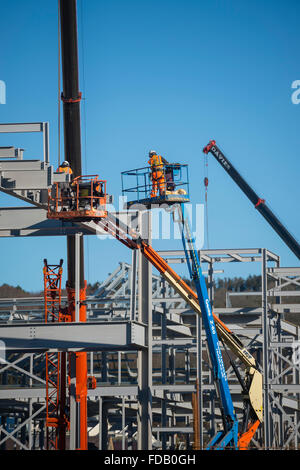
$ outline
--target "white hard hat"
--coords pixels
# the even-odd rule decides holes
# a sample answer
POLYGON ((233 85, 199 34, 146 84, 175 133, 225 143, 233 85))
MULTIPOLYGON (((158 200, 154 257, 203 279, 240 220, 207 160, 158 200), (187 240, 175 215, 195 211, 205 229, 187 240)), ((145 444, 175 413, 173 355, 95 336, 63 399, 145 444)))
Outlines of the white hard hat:
POLYGON ((62 164, 62 166, 70 166, 69 162, 68 161, 64 161, 62 164))
POLYGON ((149 155, 151 155, 155 154, 156 156, 156 151, 154 150, 150 150, 149 153, 149 155))

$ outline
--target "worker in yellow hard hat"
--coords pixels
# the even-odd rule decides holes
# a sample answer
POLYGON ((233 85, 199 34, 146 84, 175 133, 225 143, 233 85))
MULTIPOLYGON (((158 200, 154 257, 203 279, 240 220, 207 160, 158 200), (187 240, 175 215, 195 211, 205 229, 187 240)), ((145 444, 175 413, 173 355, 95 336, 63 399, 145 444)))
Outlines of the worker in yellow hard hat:
POLYGON ((158 190, 160 195, 165 194, 165 185, 164 166, 167 162, 162 156, 158 155, 156 151, 150 150, 149 154, 149 158, 148 162, 151 168, 151 174, 152 186, 151 197, 156 197, 158 190))

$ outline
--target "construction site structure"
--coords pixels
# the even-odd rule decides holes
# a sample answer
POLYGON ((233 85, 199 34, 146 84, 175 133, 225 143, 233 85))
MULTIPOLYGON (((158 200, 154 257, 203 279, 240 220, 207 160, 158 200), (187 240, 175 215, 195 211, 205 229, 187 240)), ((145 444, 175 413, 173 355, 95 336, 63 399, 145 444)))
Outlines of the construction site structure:
MULTIPOLYGON (((194 310, 200 310, 196 294, 180 279, 178 275, 172 273, 169 264, 164 261, 151 247, 146 241, 147 235, 142 241, 140 237, 134 238, 138 235, 133 231, 131 234, 132 236, 128 238, 128 228, 124 227, 126 231, 125 237, 122 233, 122 225, 118 222, 120 217, 114 217, 110 213, 108 217, 100 219, 97 221, 93 220, 89 221, 78 221, 79 234, 75 232, 75 241, 78 241, 82 233, 89 234, 93 233, 99 235, 99 227, 102 233, 109 232, 125 244, 131 248, 138 248, 145 258, 145 262, 150 261, 155 261, 154 265, 159 268, 160 273, 164 275, 168 282, 173 282, 173 286, 182 296, 185 291, 184 298, 194 310)), ((216 326, 220 335, 227 341, 228 345, 234 348, 238 357, 243 358, 245 365, 252 367, 255 361, 251 359, 251 354, 246 354, 243 350, 240 343, 235 336, 224 324, 218 317, 215 317, 216 321, 216 326)), ((43 226, 44 233, 53 234, 61 233, 65 235, 68 228, 65 221, 48 219, 48 224, 57 223, 56 230, 52 224, 50 231, 47 232, 45 221, 41 218, 41 226, 43 226), (61 225, 63 223, 63 230, 61 225)), ((139 218, 142 217, 138 224, 133 223, 133 226, 139 226, 144 228, 149 223, 150 214, 146 211, 142 212, 138 211, 135 215, 132 210, 132 216, 139 218)), ((27 231, 25 226, 10 233, 21 235, 26 233, 31 235, 36 234, 41 234, 38 223, 34 223, 34 229, 27 231)), ((17 213, 19 214, 18 223, 24 223, 25 219, 28 223, 31 213, 26 209, 24 210, 20 208, 17 213), (26 215, 26 219, 22 218, 22 212, 26 215)), ((73 293, 73 302, 76 304, 74 309, 76 312, 76 305, 80 304, 80 299, 75 299, 76 293, 80 292, 79 283, 73 293)), ((35 213, 41 216, 41 211, 45 214, 46 204, 42 210, 40 204, 40 209, 34 209, 35 213)), ((150 276, 149 268, 145 269, 144 275, 150 276)), ((70 232, 72 229, 74 234, 74 224, 70 224, 70 232)), ((144 448, 148 448, 149 442, 143 444, 144 448)), ((7 181, 8 172, 4 177, 4 181, 7 181)), ((17 181, 15 180, 14 185, 17 191, 17 181)), ((3 227, 4 231, 3 234, 7 233, 7 228, 3 227)), ((142 322, 149 320, 148 315, 142 322)), ((3 211, 3 214, 9 215, 7 211, 3 211)), ((79 281, 79 277, 77 274, 77 284, 79 281)), ((4 216, 3 221, 5 225, 5 217, 4 216)), ((143 298, 148 298, 144 294, 143 298)), ((146 400, 147 408, 149 404, 146 400)), ((146 308, 150 309, 150 305, 146 308)), ((13 219, 10 216, 10 221, 13 219)), ((147 239, 150 239, 149 234, 147 239)), ((145 312, 144 307, 142 312, 145 312)))
MULTIPOLYGON (((67 236, 67 273, 66 296, 62 298, 62 262, 52 266, 44 259, 44 298, 26 300, 24 305, 16 299, 5 299, 0 311, 1 365, 1 409, 0 446, 8 444, 21 449, 88 449, 94 435, 98 436, 98 448, 104 449, 117 445, 117 435, 121 436, 121 448, 132 447, 135 440, 137 449, 189 447, 195 431, 194 446, 207 447, 207 435, 218 437, 213 442, 223 448, 222 440, 226 434, 218 432, 217 425, 229 425, 228 416, 233 417, 234 431, 228 442, 235 447, 237 434, 234 410, 239 421, 244 414, 243 384, 247 384, 246 395, 259 421, 263 411, 263 428, 252 441, 257 448, 274 448, 277 444, 298 447, 298 382, 293 382, 299 371, 298 361, 290 355, 299 336, 298 327, 280 319, 281 307, 280 300, 288 291, 280 289, 290 284, 298 287, 299 272, 291 268, 281 269, 278 256, 265 249, 198 252, 188 247, 196 259, 192 278, 196 279, 197 295, 170 266, 172 253, 160 254, 151 247, 151 212, 146 210, 154 203, 174 204, 188 202, 188 179, 182 177, 186 165, 166 164, 163 170, 164 188, 161 183, 153 185, 160 191, 157 197, 146 189, 142 198, 138 189, 138 199, 129 204, 131 211, 124 213, 130 224, 124 224, 120 213, 113 214, 107 210, 106 181, 95 176, 83 177, 81 165, 80 109, 81 95, 78 76, 77 19, 75 0, 59 0, 62 60, 65 159, 69 160, 74 176, 54 172, 49 160, 49 123, 0 124, 0 132, 43 132, 44 160, 23 160, 23 150, 6 147, 1 149, 0 191, 31 204, 31 207, 1 208, 0 237, 43 236, 67 236), (223 322, 224 310, 212 316, 213 284, 207 289, 199 266, 209 258, 211 262, 207 277, 212 280, 214 262, 259 261, 262 266, 261 308, 248 316, 242 311, 240 322, 231 329, 223 322), (132 266, 127 268, 128 280, 126 290, 111 277, 90 300, 86 295, 87 284, 84 274, 83 236, 110 234, 132 251, 132 266), (223 342, 222 352, 217 337, 211 342, 209 324, 205 316, 203 330, 201 314, 213 317, 212 325, 223 342), (204 426, 205 390, 211 391, 209 421, 209 429, 204 426), (176 363, 176 347, 184 351, 184 373, 176 363), (157 297, 153 296, 152 265, 160 272, 155 281, 157 297), (221 368, 224 379, 216 395, 216 381, 222 378, 216 371, 216 361, 221 368), (242 361, 246 367, 244 372, 236 374, 235 358, 242 361), (162 365, 155 371, 153 360, 158 351, 162 365), (276 308, 269 309, 268 298, 277 295, 276 308), (218 355, 223 353, 229 358, 226 366, 218 355), (276 285, 268 290, 268 274, 276 285), (145 206, 134 211, 137 202, 145 206), (255 379, 254 395, 250 393, 255 379), (209 345, 205 350, 204 343, 207 338, 209 345), (194 370, 190 361, 194 354, 194 370), (230 357, 226 346, 235 357, 230 357), (193 413, 192 397, 195 392, 193 413), (249 343, 245 345, 240 336, 249 343)), ((149 168, 130 171, 134 177, 149 178, 149 168)), ((257 429, 254 424, 243 437, 245 446, 257 429)), ((186 250, 175 254, 181 260, 189 261, 186 250)), ((123 188, 123 195, 133 189, 123 188)), ((188 233, 185 241, 192 242, 188 233)))
MULTIPOLYGON (((223 418, 223 431, 219 431, 209 444, 208 449, 238 448, 238 435, 240 439, 239 448, 247 449, 250 441, 263 419, 262 377, 255 360, 243 345, 241 341, 213 314, 198 257, 190 227, 189 219, 184 207, 184 203, 179 204, 169 203, 165 200, 163 205, 169 212, 172 207, 174 222, 176 219, 181 228, 182 240, 191 279, 195 286, 197 294, 165 263, 149 244, 144 242, 138 234, 130 234, 137 242, 130 239, 126 235, 128 231, 126 226, 120 227, 120 221, 109 216, 102 227, 130 248, 136 249, 140 248, 143 254, 177 291, 195 310, 200 315, 204 316, 204 323, 207 336, 208 347, 214 373, 215 384, 218 395, 223 418), (234 369, 241 384, 245 401, 245 412, 239 433, 238 424, 232 402, 222 356, 220 349, 218 334, 220 335, 221 340, 228 344, 233 353, 239 356, 242 361, 246 366, 247 373, 245 379, 242 378, 238 368, 233 364, 234 369)), ((129 188, 131 193, 136 193, 137 197, 133 202, 140 210, 145 208, 144 204, 140 206, 136 204, 139 200, 140 193, 144 185, 129 188)), ((127 174, 134 177, 137 170, 130 170, 127 174)), ((151 204, 146 208, 153 209, 157 207, 151 204)))
MULTIPOLYGON (((33 449, 46 448, 45 430, 46 408, 46 386, 44 373, 45 353, 51 340, 52 350, 64 348, 67 352, 75 348, 87 351, 88 374, 96 377, 97 387, 88 390, 88 445, 107 450, 111 438, 115 448, 141 448, 140 431, 147 435, 149 428, 144 422, 138 431, 140 400, 151 399, 150 432, 147 448, 175 449, 177 444, 181 449, 192 447, 194 439, 192 396, 199 386, 199 439, 203 448, 222 423, 211 367, 208 360, 205 335, 201 318, 160 275, 151 275, 151 304, 152 334, 150 343, 145 346, 145 334, 149 326, 138 323, 142 303, 149 302, 140 292, 142 277, 142 257, 133 250, 131 265, 122 262, 98 288, 94 295, 87 297, 87 323, 76 325, 69 323, 43 325, 44 313, 44 298, 0 299, 1 335, 7 345, 6 362, 1 364, 0 374, 1 380, 1 446, 8 448, 33 449), (147 357, 145 374, 151 372, 150 397, 138 365, 142 350, 147 357)), ((264 380, 264 422, 250 444, 253 449, 294 449, 299 447, 299 364, 296 360, 299 343, 299 327, 286 319, 300 314, 300 302, 287 303, 285 299, 297 297, 297 285, 300 274, 299 268, 281 268, 279 256, 263 249, 230 249, 224 250, 200 250, 199 257, 205 274, 208 278, 208 290, 212 305, 214 305, 214 279, 223 268, 234 265, 237 273, 245 263, 261 266, 262 288, 260 292, 227 293, 226 308, 214 308, 215 313, 242 338, 249 351, 257 358, 264 380), (245 299, 260 299, 260 307, 238 306, 245 299)), ((242 419, 243 412, 242 390, 230 362, 224 360, 230 389, 238 419, 242 419)), ((170 264, 178 265, 185 261, 185 252, 176 250, 158 253, 170 264)), ((67 449, 76 429, 71 425, 67 433, 67 449)), ((62 299, 62 306, 68 304, 65 295, 62 299)))
POLYGON ((238 423, 231 396, 218 336, 211 306, 205 281, 200 264, 197 251, 195 247, 195 241, 192 233, 188 216, 185 212, 184 204, 178 206, 178 220, 181 227, 182 239, 190 277, 195 286, 207 339, 208 350, 214 376, 214 381, 219 400, 223 424, 223 429, 216 434, 207 445, 207 449, 211 449, 222 450, 228 448, 238 450, 238 423))

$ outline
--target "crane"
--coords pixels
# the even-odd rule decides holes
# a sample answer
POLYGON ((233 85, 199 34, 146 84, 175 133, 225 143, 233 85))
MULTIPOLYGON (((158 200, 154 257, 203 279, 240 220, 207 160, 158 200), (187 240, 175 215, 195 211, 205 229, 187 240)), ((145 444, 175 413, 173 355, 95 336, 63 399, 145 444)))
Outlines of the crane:
POLYGON ((265 200, 259 197, 227 158, 216 144, 216 140, 212 140, 204 147, 203 152, 206 154, 211 153, 220 164, 240 188, 243 192, 254 205, 255 207, 267 221, 296 256, 300 260, 300 246, 296 239, 291 234, 275 215, 267 205, 265 200))

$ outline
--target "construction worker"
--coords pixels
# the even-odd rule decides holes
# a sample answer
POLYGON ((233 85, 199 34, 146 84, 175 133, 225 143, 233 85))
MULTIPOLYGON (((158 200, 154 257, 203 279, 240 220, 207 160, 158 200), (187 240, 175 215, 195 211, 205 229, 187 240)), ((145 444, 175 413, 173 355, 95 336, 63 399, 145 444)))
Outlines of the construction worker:
POLYGON ((58 167, 57 172, 63 173, 63 172, 67 174, 73 174, 72 170, 68 161, 65 161, 58 167))
POLYGON ((93 202, 93 204, 94 208, 98 208, 100 204, 100 197, 104 197, 105 196, 103 188, 103 183, 97 181, 93 183, 93 195, 95 198, 93 202))
MULTIPOLYGON (((67 209, 63 206, 66 206, 71 209, 73 203, 72 200, 72 188, 68 182, 61 182, 60 185, 62 201, 61 202, 63 207, 61 208, 65 210, 67 209)), ((65 173, 71 175, 73 174, 72 170, 68 161, 65 161, 58 167, 57 172, 61 173, 65 173)))
POLYGON ((83 206, 85 210, 96 209, 100 206, 100 197, 104 197, 103 183, 96 180, 97 181, 79 183, 79 196, 80 200, 79 203, 82 208, 83 206), (91 205, 93 199, 93 203, 91 207, 91 205))
POLYGON ((165 183, 164 168, 164 164, 168 163, 162 156, 158 155, 155 150, 150 150, 149 154, 149 158, 148 162, 151 167, 151 174, 152 186, 151 197, 156 197, 157 193, 157 189, 159 191, 159 195, 165 195, 165 183))

